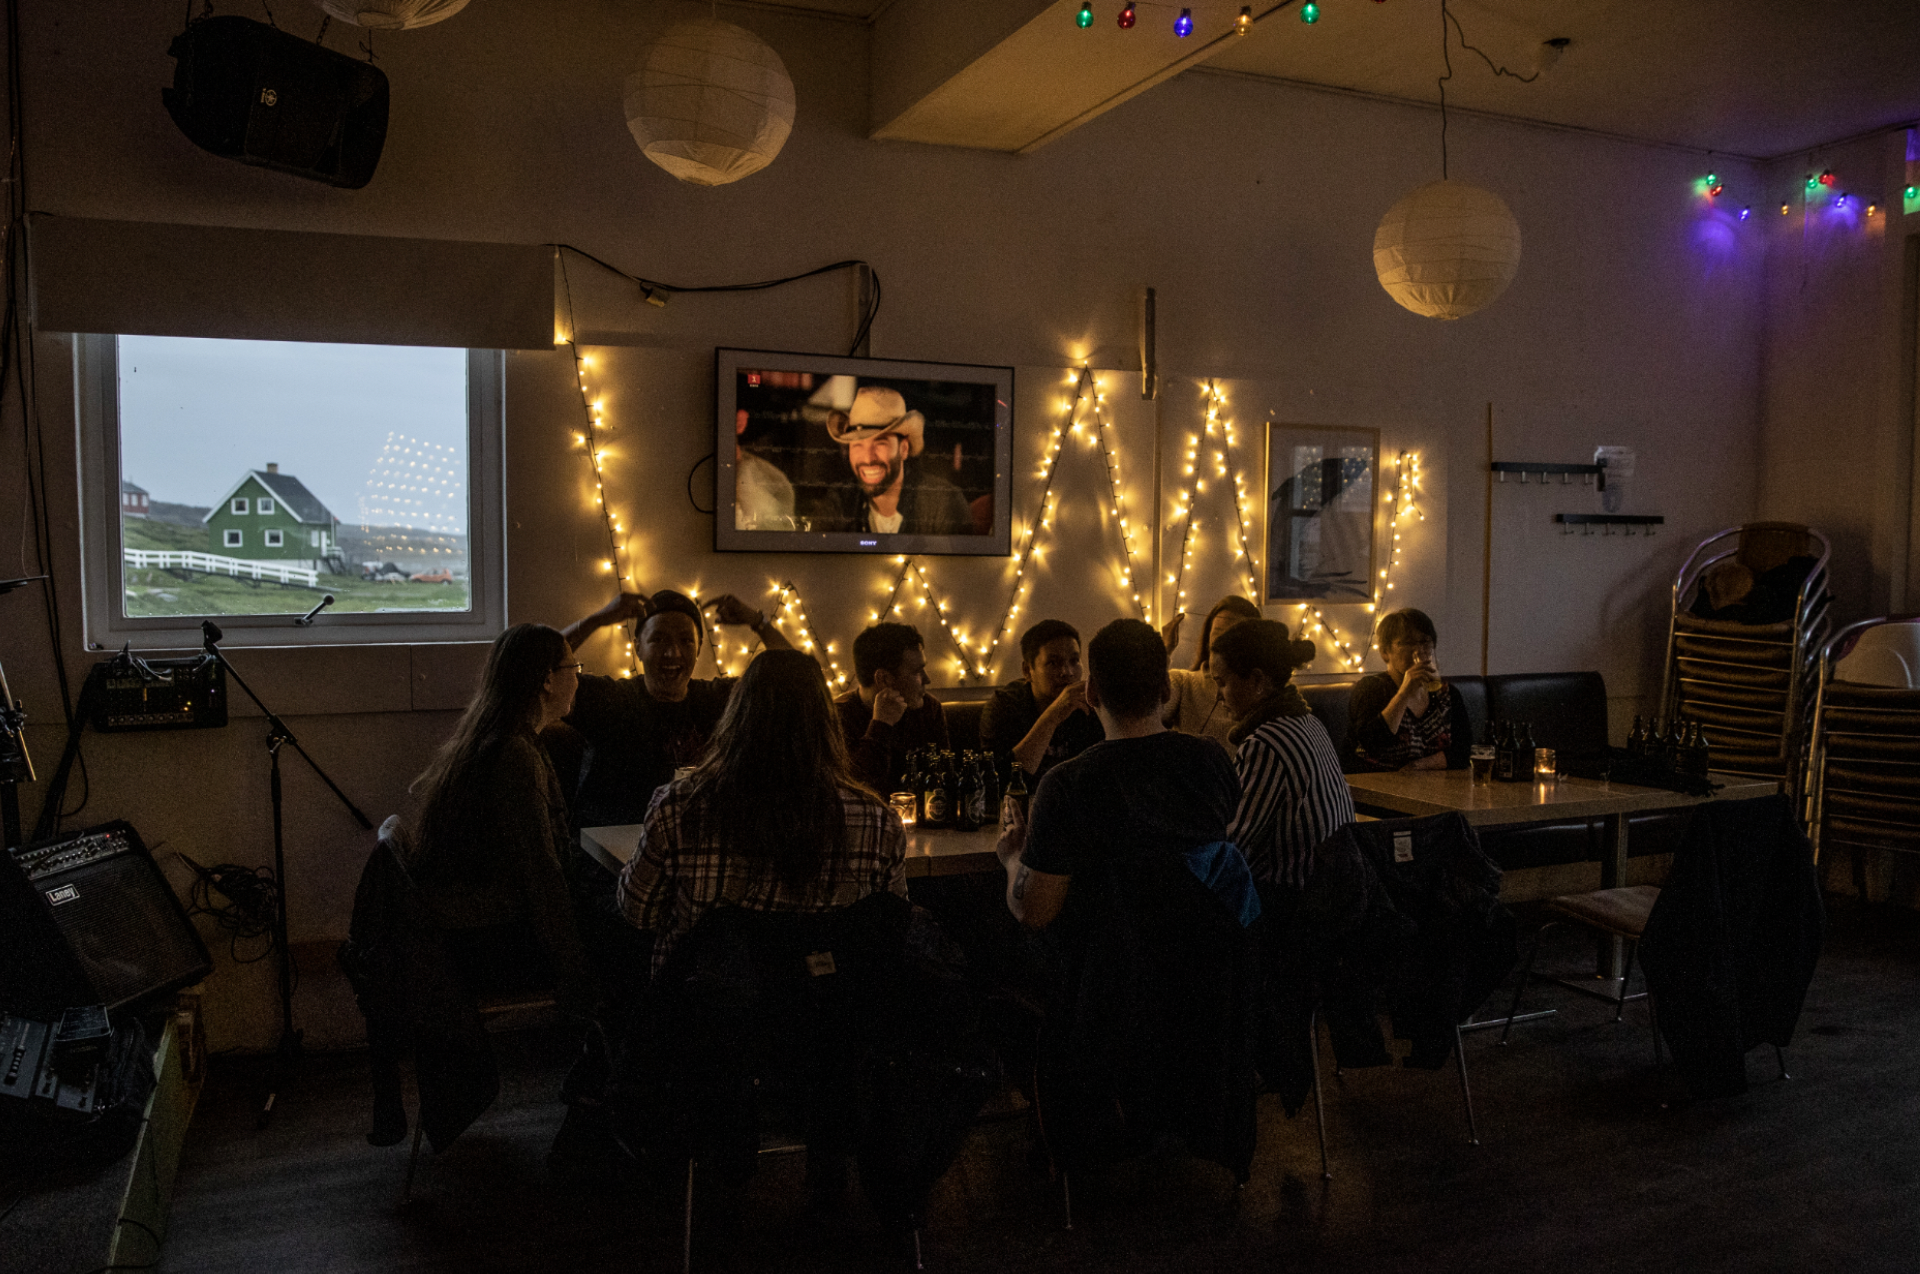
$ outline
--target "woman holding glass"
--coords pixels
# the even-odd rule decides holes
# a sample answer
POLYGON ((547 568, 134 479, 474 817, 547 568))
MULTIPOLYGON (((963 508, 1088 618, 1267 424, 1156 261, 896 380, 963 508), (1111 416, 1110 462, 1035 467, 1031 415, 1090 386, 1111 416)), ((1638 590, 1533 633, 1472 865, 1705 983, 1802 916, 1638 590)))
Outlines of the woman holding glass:
POLYGON ((1388 670, 1363 677, 1352 688, 1349 706, 1349 734, 1342 751, 1344 768, 1358 772, 1410 769, 1462 769, 1468 766, 1472 732, 1463 700, 1441 679, 1435 660, 1437 636, 1433 621, 1422 611, 1408 607, 1380 618, 1375 630, 1376 647, 1388 670))

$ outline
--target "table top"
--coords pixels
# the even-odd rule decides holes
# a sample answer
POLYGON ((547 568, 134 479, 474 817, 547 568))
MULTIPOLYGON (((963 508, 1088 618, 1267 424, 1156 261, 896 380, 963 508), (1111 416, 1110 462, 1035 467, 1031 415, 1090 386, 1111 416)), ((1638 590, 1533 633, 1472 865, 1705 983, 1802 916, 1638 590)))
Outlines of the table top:
MULTIPOLYGON (((974 832, 918 828, 907 830, 906 873, 909 878, 997 871, 1001 868, 994 849, 998 836, 997 828, 984 828, 974 832)), ((618 873, 637 851, 642 825, 638 824, 583 828, 580 834, 581 848, 608 870, 618 873)))
POLYGON ((1551 782, 1471 784, 1469 770, 1411 770, 1347 775, 1347 780, 1356 800, 1416 817, 1460 812, 1472 826, 1487 827, 1594 818, 1693 805, 1709 800, 1745 799, 1773 794, 1780 789, 1777 781, 1714 773, 1710 778, 1723 786, 1711 797, 1698 797, 1669 790, 1565 776, 1551 782))

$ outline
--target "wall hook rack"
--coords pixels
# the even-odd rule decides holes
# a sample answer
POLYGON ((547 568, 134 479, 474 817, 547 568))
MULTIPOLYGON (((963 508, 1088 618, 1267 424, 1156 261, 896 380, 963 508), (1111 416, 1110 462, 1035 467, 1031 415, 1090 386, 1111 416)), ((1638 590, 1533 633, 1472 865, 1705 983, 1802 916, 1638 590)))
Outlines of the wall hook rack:
POLYGON ((1540 462, 1493 461, 1490 468, 1504 484, 1509 473, 1518 474, 1521 485, 1528 484, 1530 475, 1539 475, 1542 486, 1549 485, 1551 476, 1558 475, 1562 485, 1570 485, 1573 476, 1581 477, 1583 485, 1593 485, 1597 478, 1600 490, 1605 490, 1605 464, 1568 464, 1540 462))
POLYGON ((1603 536, 1613 536, 1618 526, 1624 536, 1633 536, 1637 529, 1650 539, 1656 532, 1656 528, 1664 524, 1664 517, 1659 515, 1639 515, 1562 513, 1555 515, 1554 521, 1562 526, 1562 535, 1572 535, 1575 527, 1580 528, 1581 534, 1591 536, 1595 526, 1601 527, 1603 536))

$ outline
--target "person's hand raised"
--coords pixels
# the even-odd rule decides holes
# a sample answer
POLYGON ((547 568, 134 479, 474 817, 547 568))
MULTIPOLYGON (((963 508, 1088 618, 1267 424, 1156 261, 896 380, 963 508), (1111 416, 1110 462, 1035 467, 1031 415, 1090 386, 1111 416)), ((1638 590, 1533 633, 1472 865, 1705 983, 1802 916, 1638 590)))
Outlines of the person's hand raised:
POLYGON ((1090 711, 1086 702, 1087 684, 1084 680, 1070 684, 1064 688, 1048 707, 1045 715, 1051 716, 1056 724, 1077 711, 1090 711))
POLYGON ((903 717, 907 710, 906 700, 899 692, 891 688, 885 688, 876 692, 873 707, 873 717, 889 726, 896 725, 903 717))
POLYGON ((632 621, 644 621, 651 611, 646 594, 621 591, 597 613, 609 623, 622 623, 632 621))
POLYGON ((1160 629, 1164 647, 1170 655, 1178 648, 1180 641, 1180 630, 1186 615, 1185 611, 1177 612, 1170 621, 1160 629))
POLYGON ((724 594, 705 603, 704 607, 712 612, 716 622, 731 625, 745 625, 756 628, 765 623, 765 612, 748 606, 733 594, 724 594))

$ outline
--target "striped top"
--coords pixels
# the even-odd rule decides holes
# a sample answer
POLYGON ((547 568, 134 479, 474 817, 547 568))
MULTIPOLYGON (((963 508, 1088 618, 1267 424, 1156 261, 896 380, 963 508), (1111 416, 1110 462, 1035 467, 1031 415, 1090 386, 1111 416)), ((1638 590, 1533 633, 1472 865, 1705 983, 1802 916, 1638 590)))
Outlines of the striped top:
POLYGON ((1304 888, 1312 867, 1315 847, 1343 825, 1356 821, 1356 810, 1333 744, 1322 723, 1310 714, 1270 719, 1241 742, 1235 761, 1242 788, 1238 809, 1227 835, 1244 851, 1256 883, 1296 890, 1304 888))

